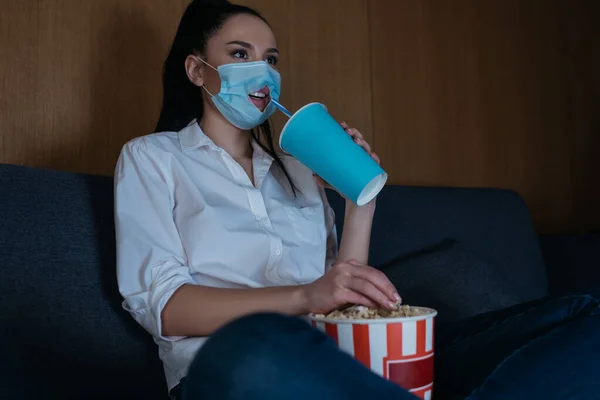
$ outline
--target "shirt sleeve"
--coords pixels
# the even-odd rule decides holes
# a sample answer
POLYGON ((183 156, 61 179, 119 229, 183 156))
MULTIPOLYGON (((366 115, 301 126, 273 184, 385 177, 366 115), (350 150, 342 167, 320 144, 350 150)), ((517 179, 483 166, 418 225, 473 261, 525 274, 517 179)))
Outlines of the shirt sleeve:
POLYGON ((325 217, 325 222, 327 233, 328 233, 326 243, 326 260, 325 271, 329 271, 336 261, 338 254, 338 245, 337 230, 335 222, 335 213, 328 201, 326 193, 324 189, 320 187, 321 197, 323 202, 325 217))
POLYGON ((161 312, 173 293, 184 284, 193 284, 194 281, 186 264, 187 260, 173 217, 174 200, 170 189, 172 179, 161 162, 150 149, 143 138, 128 143, 122 149, 115 172, 115 220, 117 255, 117 277, 120 292, 124 299, 123 306, 141 326, 154 336, 171 341, 182 339, 178 337, 166 337, 162 335, 161 312))

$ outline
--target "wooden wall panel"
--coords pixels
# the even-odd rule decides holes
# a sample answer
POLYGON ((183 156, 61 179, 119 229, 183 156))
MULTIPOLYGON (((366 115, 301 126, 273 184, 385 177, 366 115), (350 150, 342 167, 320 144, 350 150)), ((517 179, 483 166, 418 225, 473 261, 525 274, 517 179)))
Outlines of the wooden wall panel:
POLYGON ((30 165, 89 173, 112 174, 117 155, 123 143, 129 139, 153 131, 158 114, 161 100, 160 76, 162 64, 184 8, 185 1, 151 2, 132 0, 105 0, 101 1, 57 0, 40 1, 28 0, 8 0, 2 2, 0 10, 0 37, 2 78, 0 86, 0 162, 30 165))
POLYGON ((567 38, 569 26, 564 22, 564 2, 540 0, 479 1, 473 0, 439 1, 382 0, 370 2, 370 16, 373 83, 373 118, 376 148, 391 176, 391 183, 458 186, 490 186, 514 189, 524 196, 541 230, 552 231, 572 227, 574 209, 572 161, 576 156, 571 150, 573 138, 569 77, 573 74, 567 38))
POLYGON ((569 41, 567 56, 571 64, 571 74, 567 77, 571 88, 569 99, 570 129, 572 133, 572 166, 574 218, 571 225, 580 230, 593 229, 600 229, 600 64, 600 2, 593 0, 581 0, 563 4, 563 11, 567 24, 566 30, 569 41))
MULTIPOLYGON (((394 183, 426 185, 506 187, 523 194, 539 228, 545 231, 598 228, 600 224, 600 191, 596 175, 600 170, 600 77, 599 1, 590 0, 331 0, 239 0, 262 11, 273 26, 282 52, 283 103, 293 110, 315 100, 325 103, 335 117, 359 128, 374 145, 394 183)), ((99 174, 111 174, 121 145, 131 138, 153 131, 161 103, 161 68, 187 0, 3 0, 0 9, 0 162, 20 164, 99 174)), ((274 123, 279 129, 286 119, 278 114, 274 123)))

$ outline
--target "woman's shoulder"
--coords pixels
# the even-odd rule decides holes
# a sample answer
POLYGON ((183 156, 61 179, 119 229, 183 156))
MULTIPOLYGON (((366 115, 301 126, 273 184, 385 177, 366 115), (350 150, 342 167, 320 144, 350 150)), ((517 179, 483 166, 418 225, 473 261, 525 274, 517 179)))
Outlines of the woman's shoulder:
POLYGON ((157 152, 172 151, 178 148, 178 132, 164 131, 166 132, 157 132, 133 138, 123 145, 123 151, 128 150, 142 151, 146 152, 151 151, 157 152))
POLYGON ((121 171, 128 168, 140 168, 146 170, 151 170, 155 167, 164 171, 164 167, 169 165, 175 152, 180 152, 177 139, 177 132, 156 132, 131 139, 123 145, 117 162, 116 171, 121 171))

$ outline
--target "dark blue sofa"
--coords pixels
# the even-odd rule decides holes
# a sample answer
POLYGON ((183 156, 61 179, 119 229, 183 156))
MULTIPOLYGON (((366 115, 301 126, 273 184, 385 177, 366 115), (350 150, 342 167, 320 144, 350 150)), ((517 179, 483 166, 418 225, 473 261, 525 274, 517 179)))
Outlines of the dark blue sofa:
MULTIPOLYGON (((0 165, 0 391, 6 399, 86 399, 91 398, 166 399, 166 391, 161 364, 153 340, 121 309, 115 276, 115 255, 113 217, 113 186, 111 177, 91 176, 9 165, 0 165)), ((460 240, 487 262, 507 269, 514 278, 513 284, 526 300, 552 294, 600 286, 600 257, 595 258, 599 245, 598 236, 572 237, 543 237, 541 242, 532 225, 528 210, 519 195, 505 190, 396 187, 385 188, 380 197, 374 227, 371 260, 373 265, 382 265, 391 260, 434 245, 447 239, 460 240)), ((339 217, 343 214, 343 200, 331 193, 331 202, 339 217)))

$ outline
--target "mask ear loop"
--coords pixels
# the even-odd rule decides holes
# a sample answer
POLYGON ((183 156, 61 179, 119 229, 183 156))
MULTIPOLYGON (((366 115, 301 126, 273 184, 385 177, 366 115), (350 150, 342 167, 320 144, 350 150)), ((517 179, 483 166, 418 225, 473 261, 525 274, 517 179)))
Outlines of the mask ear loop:
MULTIPOLYGON (((198 60, 209 67, 218 72, 218 69, 214 67, 202 59, 201 57, 197 56, 198 60)), ((204 84, 203 83, 202 88, 212 97, 214 97, 214 95, 206 88, 204 84)))

